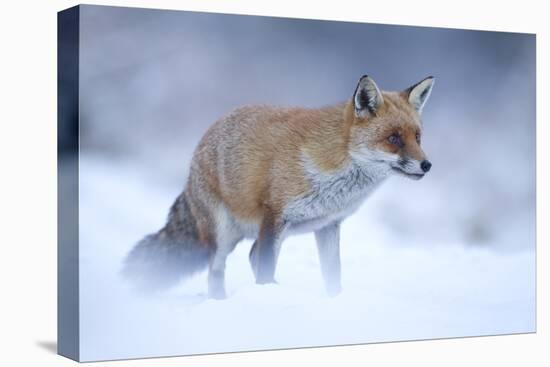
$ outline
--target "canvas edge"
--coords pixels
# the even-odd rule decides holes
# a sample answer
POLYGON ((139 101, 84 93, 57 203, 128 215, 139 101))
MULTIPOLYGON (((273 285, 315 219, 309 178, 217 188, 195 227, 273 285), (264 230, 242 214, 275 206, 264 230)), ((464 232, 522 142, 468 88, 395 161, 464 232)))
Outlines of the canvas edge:
POLYGON ((80 7, 76 6, 57 13, 57 115, 57 176, 58 180, 57 189, 58 216, 57 281, 57 354, 76 361, 80 361, 79 294, 79 236, 78 179, 79 169, 78 165, 79 143, 79 47, 80 7))

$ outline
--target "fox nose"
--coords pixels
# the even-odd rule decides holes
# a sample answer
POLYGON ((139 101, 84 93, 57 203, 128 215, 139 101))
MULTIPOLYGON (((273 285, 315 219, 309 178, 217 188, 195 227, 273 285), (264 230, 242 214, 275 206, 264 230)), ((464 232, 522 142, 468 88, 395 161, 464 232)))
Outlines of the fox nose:
POLYGON ((430 162, 427 160, 423 160, 420 165, 421 168, 423 172, 427 173, 431 168, 432 166, 431 162, 430 162))

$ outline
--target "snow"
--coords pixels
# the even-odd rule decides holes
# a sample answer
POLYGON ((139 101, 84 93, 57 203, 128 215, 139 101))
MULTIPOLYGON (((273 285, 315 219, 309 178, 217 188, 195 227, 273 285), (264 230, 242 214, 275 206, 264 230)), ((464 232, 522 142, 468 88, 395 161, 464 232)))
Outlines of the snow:
POLYGON ((206 297, 206 273, 202 273, 167 292, 150 295, 136 293, 119 275, 123 257, 139 239, 162 226, 172 202, 184 186, 176 182, 163 180, 135 162, 105 159, 95 155, 82 155, 80 159, 80 325, 81 360, 85 361, 347 344, 531 332, 535 332, 535 260, 533 224, 527 216, 517 212, 513 220, 502 221, 497 235, 484 242, 473 236, 462 236, 459 226, 452 225, 463 213, 464 197, 444 198, 440 182, 429 177, 417 182, 398 177, 391 178, 354 214, 343 223, 341 236, 343 293, 331 299, 324 292, 314 240, 311 234, 295 236, 285 240, 279 261, 276 285, 256 285, 248 262, 251 241, 243 241, 229 257, 226 276, 228 296, 226 300, 211 300, 206 297), (442 211, 449 201, 456 211, 442 211), (526 241, 524 247, 513 243, 526 241))
MULTIPOLYGON (((116 359, 263 349, 531 332, 535 330, 535 110, 536 41, 534 35, 367 24, 105 7, 81 7, 79 84, 80 210, 80 339, 82 360, 116 359), (360 75, 371 74, 382 89, 401 90, 429 75, 436 75, 437 83, 423 114, 423 147, 434 167, 420 182, 398 177, 389 179, 341 226, 343 293, 334 299, 325 296, 313 235, 301 235, 285 240, 276 274, 279 285, 256 286, 247 260, 251 241, 242 242, 227 260, 227 300, 207 300, 205 272, 167 292, 152 295, 136 294, 119 276, 122 259, 138 240, 162 226, 174 199, 182 191, 193 149, 210 124, 240 105, 263 103, 288 106, 318 107, 350 99, 360 75)), ((60 121, 60 139, 71 138, 73 131, 68 121, 60 121)))

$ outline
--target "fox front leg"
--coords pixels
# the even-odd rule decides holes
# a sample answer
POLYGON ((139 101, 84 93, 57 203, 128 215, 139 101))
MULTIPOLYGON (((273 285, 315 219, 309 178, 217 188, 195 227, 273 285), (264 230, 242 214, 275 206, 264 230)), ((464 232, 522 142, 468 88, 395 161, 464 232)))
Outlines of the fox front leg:
POLYGON ((275 274, 276 264, 282 239, 282 234, 284 230, 284 226, 276 222, 272 216, 266 216, 262 223, 258 239, 255 241, 250 253, 249 257, 256 280, 257 284, 275 283, 274 274, 275 274))
POLYGON ((328 225, 316 231, 315 232, 315 236, 320 260, 321 270, 327 292, 331 296, 337 296, 341 291, 341 268, 339 244, 340 240, 340 224, 337 222, 328 225))
MULTIPOLYGON (((250 250, 249 255, 249 260, 254 276, 257 277, 257 271, 258 265, 257 267, 258 259, 258 240, 256 240, 253 244, 250 250)), ((277 262, 280 251, 281 245, 279 241, 279 245, 275 247, 275 262, 277 262)))

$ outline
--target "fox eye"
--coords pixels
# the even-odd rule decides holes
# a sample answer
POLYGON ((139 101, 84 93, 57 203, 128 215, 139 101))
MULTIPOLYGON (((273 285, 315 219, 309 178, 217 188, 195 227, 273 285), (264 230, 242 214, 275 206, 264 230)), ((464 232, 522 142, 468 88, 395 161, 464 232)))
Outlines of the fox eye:
POLYGON ((420 133, 416 133, 416 141, 419 145, 421 142, 421 137, 420 133))
POLYGON ((400 136, 397 134, 393 134, 388 137, 388 139, 389 143, 393 145, 399 146, 400 147, 403 145, 400 136))

